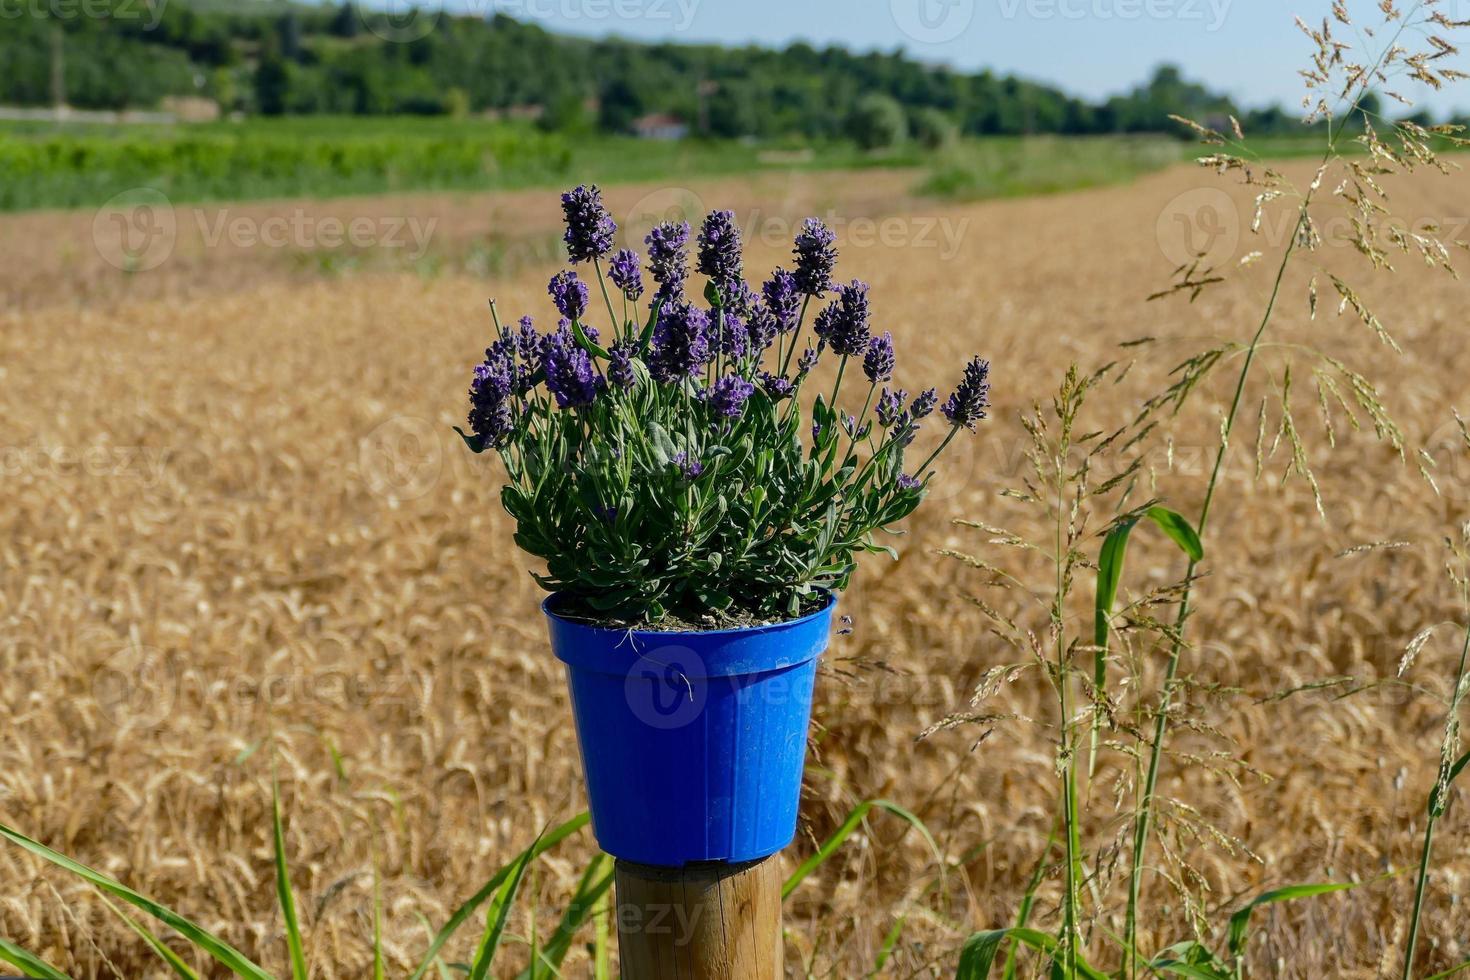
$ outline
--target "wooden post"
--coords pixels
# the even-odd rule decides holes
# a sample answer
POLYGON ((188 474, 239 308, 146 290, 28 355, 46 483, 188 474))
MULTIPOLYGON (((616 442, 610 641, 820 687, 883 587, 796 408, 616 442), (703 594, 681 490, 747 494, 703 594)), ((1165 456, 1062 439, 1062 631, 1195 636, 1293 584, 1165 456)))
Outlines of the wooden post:
POLYGON ((616 917, 618 932, 622 980, 780 980, 784 977, 781 923, 781 891, 783 882, 778 855, 760 861, 738 864, 719 862, 692 864, 677 870, 616 861, 616 917))

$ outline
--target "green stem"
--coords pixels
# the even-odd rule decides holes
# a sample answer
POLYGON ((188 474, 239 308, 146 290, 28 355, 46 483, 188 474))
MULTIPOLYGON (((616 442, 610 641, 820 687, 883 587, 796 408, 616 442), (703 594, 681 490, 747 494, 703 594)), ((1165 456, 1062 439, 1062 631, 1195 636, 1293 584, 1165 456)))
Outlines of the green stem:
MULTIPOLYGON (((1130 874, 1129 898, 1126 912, 1124 946, 1127 977, 1137 976, 1137 916, 1144 857, 1151 828, 1153 806, 1175 683, 1184 645, 1184 629, 1191 612, 1192 586, 1198 562, 1191 560, 1188 566, 1157 715, 1149 764, 1136 818, 1130 874)), ((1203 538, 1230 445, 1230 438, 1242 405, 1244 390, 1259 347, 1272 319, 1287 269, 1296 248, 1300 232, 1306 221, 1312 196, 1310 192, 1300 207, 1299 217, 1277 271, 1270 297, 1260 324, 1248 348, 1222 432, 1222 443, 1217 452, 1196 528, 1197 533, 1203 538)))
POLYGON ((922 480, 924 472, 947 447, 959 431, 960 425, 953 425, 943 441, 925 461, 922 465, 914 471, 915 478, 922 480))
POLYGON ((1053 620, 1057 635, 1057 683, 1060 711, 1060 748, 1062 763, 1062 790, 1064 814, 1066 864, 1064 876, 1066 892, 1063 904, 1063 964, 1066 978, 1075 977, 1078 939, 1077 920, 1078 881, 1076 872, 1080 849, 1074 761, 1071 757, 1069 675, 1066 659, 1066 634, 1063 618, 1069 548, 1064 541, 1065 483, 1065 460, 1057 459, 1056 554, 1056 596, 1052 612, 1053 620))
POLYGON ((846 365, 849 359, 847 355, 843 355, 839 362, 839 367, 831 397, 829 403, 829 407, 840 416, 837 407, 837 400, 844 374, 846 365))
MULTIPOLYGON (((1404 958, 1402 980, 1412 980, 1412 971, 1418 939, 1420 923, 1431 858, 1436 822, 1443 810, 1443 802, 1440 798, 1440 787, 1438 782, 1432 794, 1415 891, 1415 898, 1404 958)), ((1466 636, 1462 649, 1449 709, 1449 718, 1453 718, 1459 710, 1467 663, 1470 658, 1470 624, 1467 624, 1466 636)))
POLYGON ((615 339, 621 339, 624 327, 619 321, 612 304, 605 277, 600 264, 600 259, 594 257, 593 264, 597 279, 609 313, 609 329, 615 339))
POLYGON ((781 370, 781 377, 788 376, 793 355, 798 346, 799 339, 811 297, 808 296, 804 298, 796 329, 792 332, 791 341, 791 347, 786 351, 781 370))

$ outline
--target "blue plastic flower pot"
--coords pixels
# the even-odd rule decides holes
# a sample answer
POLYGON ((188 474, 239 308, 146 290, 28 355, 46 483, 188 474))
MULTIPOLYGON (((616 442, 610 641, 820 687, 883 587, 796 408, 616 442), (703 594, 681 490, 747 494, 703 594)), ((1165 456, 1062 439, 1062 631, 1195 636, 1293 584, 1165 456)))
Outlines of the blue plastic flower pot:
POLYGON ((566 665, 594 832, 603 851, 623 860, 664 867, 680 867, 691 862, 757 860, 784 849, 794 838, 817 660, 828 645, 835 598, 829 595, 823 609, 797 620, 761 627, 695 633, 615 630, 587 625, 559 616, 555 595, 545 603, 554 654, 566 665))

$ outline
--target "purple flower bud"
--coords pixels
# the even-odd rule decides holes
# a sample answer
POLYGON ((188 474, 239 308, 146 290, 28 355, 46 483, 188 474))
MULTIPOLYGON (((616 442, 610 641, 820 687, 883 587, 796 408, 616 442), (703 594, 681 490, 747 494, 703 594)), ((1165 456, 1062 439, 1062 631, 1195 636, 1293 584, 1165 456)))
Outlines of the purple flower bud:
POLYGON ((876 408, 876 415, 880 425, 886 428, 892 426, 902 411, 907 398, 907 392, 902 390, 894 392, 885 387, 880 395, 876 408))
POLYGON ((713 355, 710 334, 709 318, 704 312, 682 301, 676 301, 661 309, 652 340, 653 348, 649 361, 649 368, 653 377, 661 383, 671 383, 696 374, 709 362, 713 355))
POLYGON ((886 332, 881 336, 870 340, 864 360, 864 374, 874 384, 891 380, 896 360, 891 333, 886 332))
POLYGON ((665 223, 655 226, 644 240, 648 248, 650 274, 660 286, 654 299, 668 303, 682 298, 688 271, 688 255, 687 248, 691 229, 687 222, 665 223))
POLYGON ((919 490, 922 486, 922 482, 915 476, 908 474, 900 474, 894 483, 899 491, 909 492, 919 490))
POLYGON ((750 350, 758 354, 768 349, 774 342, 778 332, 778 327, 776 321, 763 301, 755 300, 747 322, 747 328, 750 350))
POLYGON ((588 261, 605 256, 612 249, 616 226, 603 204, 600 189, 595 185, 590 186, 583 185, 563 194, 561 199, 567 227, 564 237, 570 260, 574 263, 588 261))
POLYGON ((780 402, 792 396, 795 389, 794 383, 786 378, 774 375, 765 371, 761 376, 761 387, 774 402, 780 402))
POLYGON ((931 415, 938 402, 937 389, 931 388, 916 396, 912 404, 910 413, 914 421, 921 420, 931 415))
POLYGON ((712 412, 718 418, 731 419, 738 418, 742 413, 745 403, 755 390, 755 385, 737 376, 721 377, 708 392, 708 403, 712 412))
POLYGON ((629 301, 637 301, 644 291, 638 254, 630 249, 623 249, 614 254, 609 267, 609 276, 614 284, 629 301))
POLYGON ((625 341, 613 345, 609 350, 609 363, 606 374, 608 382, 615 387, 625 389, 632 388, 636 382, 636 375, 633 368, 633 356, 639 346, 636 341, 625 341))
POLYGON ((784 334, 796 329, 800 316, 802 297, 795 276, 778 267, 762 288, 762 296, 765 306, 777 332, 784 334))
POLYGON ((560 409, 590 406, 606 383, 597 375, 590 355, 577 342, 569 326, 563 324, 557 332, 546 337, 543 344, 547 389, 553 394, 560 409))
POLYGON ((837 258, 836 235, 816 218, 807 218, 803 224, 802 230, 795 239, 794 252, 797 267, 795 277, 797 289, 802 295, 819 298, 832 286, 832 276, 837 258))
POLYGON ((574 271, 562 271, 553 276, 548 285, 548 292, 561 314, 571 320, 579 320, 587 309, 589 294, 587 284, 581 281, 574 271))
POLYGON ((723 290, 730 293, 743 276, 743 261, 741 235, 732 211, 714 211, 707 216, 698 239, 699 251, 698 270, 723 290))
POLYGON ((498 341, 487 353, 487 360, 475 368, 469 392, 470 410, 467 419, 469 427, 488 447, 501 448, 507 443, 514 429, 514 419, 510 399, 516 384, 516 370, 513 353, 498 341))
POLYGON ((703 464, 697 459, 690 459, 685 451, 681 450, 675 454, 672 460, 673 465, 680 469, 686 479, 693 480, 700 476, 703 471, 703 464))
POLYGON ((539 355, 541 344, 541 338, 535 328, 532 316, 523 316, 519 322, 518 350, 521 358, 528 363, 535 363, 539 361, 539 355))
POLYGON ((854 279, 850 284, 838 287, 838 298, 818 315, 814 328, 817 335, 827 342, 835 353, 844 356, 863 356, 867 352, 870 334, 870 313, 867 284, 854 279))
POLYGON ((742 318, 730 311, 726 311, 714 319, 719 325, 717 344, 719 352, 727 357, 737 359, 745 356, 749 343, 749 335, 746 324, 742 318))
POLYGON ((963 426, 974 431, 977 422, 988 418, 989 396, 989 362, 977 357, 966 366, 964 376, 958 387, 941 409, 943 415, 955 426, 963 426))
POLYGON ((798 361, 798 368, 800 373, 804 375, 810 373, 817 365, 820 355, 820 351, 807 346, 798 361))

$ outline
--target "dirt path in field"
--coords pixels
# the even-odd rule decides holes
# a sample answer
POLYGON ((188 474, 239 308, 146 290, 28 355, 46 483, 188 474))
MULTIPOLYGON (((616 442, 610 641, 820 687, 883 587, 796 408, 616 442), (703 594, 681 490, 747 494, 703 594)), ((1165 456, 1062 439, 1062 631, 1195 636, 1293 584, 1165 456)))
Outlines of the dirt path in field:
MULTIPOLYGON (((284 970, 269 861, 269 737, 275 738, 301 904, 319 977, 366 976, 374 860, 382 872, 391 975, 416 962, 435 926, 542 827, 582 807, 561 672, 546 651, 526 561, 512 548, 491 465, 469 458, 453 435, 470 369, 489 337, 485 298, 544 319, 558 220, 554 194, 390 198, 309 206, 310 218, 437 220, 421 264, 320 258, 324 249, 204 243, 195 226, 155 268, 120 273, 93 244, 91 215, 0 216, 0 410, 5 494, 0 500, 0 819, 130 882, 284 970)), ((1118 189, 953 207, 910 198, 911 176, 884 173, 615 189, 611 208, 638 221, 713 206, 734 207, 748 231, 752 271, 786 261, 793 223, 815 211, 842 227, 842 275, 872 282, 876 326, 899 339, 899 383, 948 386, 971 351, 994 360, 996 418, 945 462, 941 487, 908 526, 900 562, 869 561, 844 604, 857 629, 835 645, 821 680, 798 859, 835 828, 857 800, 885 796, 914 810, 932 830, 951 867, 941 897, 928 847, 903 825, 876 817, 787 905, 791 962, 813 960, 816 975, 864 976, 898 915, 909 913, 892 975, 948 966, 968 931, 1009 922, 1052 825, 1054 705, 1033 669, 974 710, 997 718, 914 742, 916 734, 958 709, 988 670, 1027 658, 998 640, 970 593, 1039 632, 1045 617, 1023 593, 986 590, 985 574, 934 554, 960 548, 1040 582, 1046 569, 951 521, 976 519, 1046 541, 1050 527, 1003 490, 1024 477, 1023 409, 1051 395, 1068 363, 1138 362, 1095 394, 1085 429, 1106 430, 1131 418, 1182 357, 1253 329, 1272 268, 1241 259, 1277 249, 1287 224, 1273 212, 1253 238, 1251 193, 1182 167, 1118 189), (1195 302, 1146 302, 1183 256, 1204 249, 1232 278, 1195 302)), ((1319 315, 1310 319, 1307 274, 1287 279, 1276 346, 1269 348, 1215 519, 1186 697, 1195 726, 1177 737, 1161 790, 1169 870, 1219 923, 1245 896, 1286 882, 1372 879, 1412 863, 1436 751, 1449 637, 1421 653, 1408 687, 1386 684, 1341 701, 1338 692, 1392 679, 1409 637, 1456 614, 1437 545, 1470 510, 1470 466, 1453 462, 1452 404, 1466 411, 1465 287, 1399 255, 1400 275, 1374 281, 1359 257, 1326 229, 1319 315), (1313 347, 1370 376, 1401 424, 1409 462, 1338 417, 1333 447, 1317 419, 1313 347), (1257 403, 1280 387, 1293 360, 1295 414, 1328 506, 1324 524, 1304 479, 1283 482, 1285 448, 1253 476, 1257 403), (1325 271, 1351 275, 1406 349, 1396 357, 1351 317, 1338 318, 1325 271), (1438 499, 1423 488, 1411 459, 1421 444, 1440 454, 1438 499), (1413 545, 1347 560, 1339 553, 1370 541, 1413 545), (1281 700, 1272 694, 1332 678, 1354 680, 1281 700)), ((1262 975, 1371 977, 1402 934, 1409 875, 1260 916, 1254 954, 1262 975)), ((0 933, 82 976, 143 975, 146 951, 81 886, 0 848, 0 933)), ((1148 489, 1187 513, 1196 507, 1226 388, 1212 382, 1146 460, 1148 489)), ((1431 971, 1470 956, 1460 914, 1470 876, 1464 805, 1447 816, 1428 920, 1431 971)), ((1114 733, 1091 794, 1108 908, 1116 908, 1120 883, 1108 873, 1132 781, 1127 727, 1114 733)), ((533 904, 544 936, 591 853, 583 838, 546 861, 514 926, 526 936, 533 904)), ((1460 174, 1395 187, 1400 212, 1459 231, 1470 179, 1460 174)), ((1186 906, 1162 875, 1149 879, 1150 948, 1189 935, 1186 906)), ((1141 535, 1130 557, 1130 593, 1179 575, 1175 554, 1141 535)), ((228 208, 257 230, 296 207, 228 208)), ((1158 685, 1159 655, 1139 649, 1136 685, 1158 685)), ((1037 912, 1049 929, 1057 890, 1049 879, 1037 912)), ((1078 629, 1090 629, 1089 595, 1078 595, 1078 629)), ((468 932, 446 958, 468 958, 468 932)), ((586 975, 579 947, 566 975, 586 975)), ((1267 415, 1268 449, 1281 418, 1267 415)))

